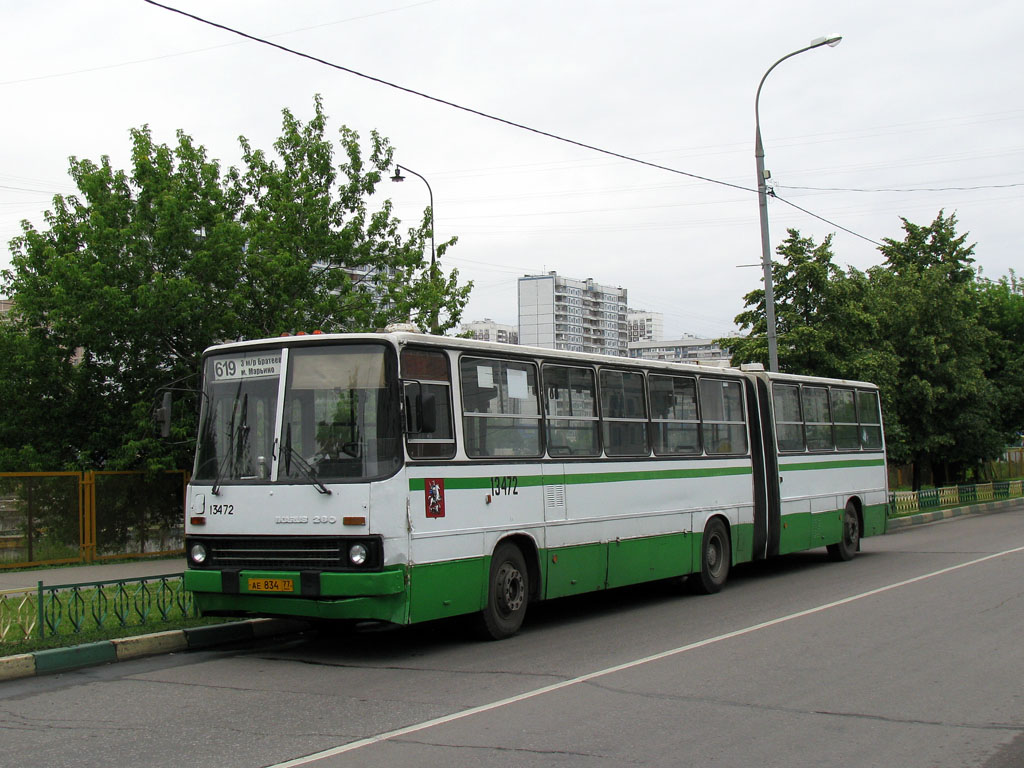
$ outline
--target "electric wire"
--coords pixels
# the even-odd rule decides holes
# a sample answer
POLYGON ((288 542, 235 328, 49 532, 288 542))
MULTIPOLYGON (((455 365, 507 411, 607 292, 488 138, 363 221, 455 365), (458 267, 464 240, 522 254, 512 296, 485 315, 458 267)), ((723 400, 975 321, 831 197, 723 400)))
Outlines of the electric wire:
MULTIPOLYGON (((153 62, 161 60, 207 52, 237 45, 242 43, 229 43, 156 56, 120 62, 94 67, 4 81, 0 81, 0 86, 12 85, 89 73, 153 62)), ((279 33, 275 36, 284 36, 383 15, 394 13, 437 2, 439 0, 422 0, 410 5, 375 12, 305 27, 298 28, 279 33)))
POLYGON ((896 193, 915 192, 933 192, 970 191, 1013 188, 1024 186, 1024 182, 1002 184, 966 186, 931 187, 885 188, 859 188, 825 187, 787 185, 775 183, 775 187, 780 188, 798 190, 856 192, 865 193, 877 193, 892 192, 896 193))
MULTIPOLYGON (((367 74, 247 33, 228 26, 152 0, 143 0, 149 4, 244 38, 364 79, 412 95, 502 124, 597 153, 705 182, 756 194, 759 190, 684 171, 565 137, 459 104, 367 74)), ((879 246, 880 243, 773 194, 772 196, 804 213, 847 233, 879 246)))
POLYGON ((188 12, 151 0, 143 0, 149 4, 244 38, 361 78, 384 86, 499 123, 584 149, 634 163, 718 185, 755 193, 756 189, 711 178, 673 168, 602 148, 536 128, 453 102, 352 69, 309 54, 204 18, 188 12))
POLYGON ((777 195, 774 191, 770 191, 769 195, 775 199, 821 221, 826 223, 852 235, 882 248, 882 244, 868 237, 840 225, 832 221, 810 211, 796 204, 777 195))

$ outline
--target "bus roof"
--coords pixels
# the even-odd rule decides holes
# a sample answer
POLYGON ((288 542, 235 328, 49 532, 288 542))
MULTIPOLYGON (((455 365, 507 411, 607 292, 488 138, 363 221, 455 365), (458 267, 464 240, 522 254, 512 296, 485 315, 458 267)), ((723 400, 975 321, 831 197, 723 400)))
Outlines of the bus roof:
POLYGON ((633 367, 697 375, 719 374, 734 377, 760 377, 767 380, 794 383, 813 381, 818 384, 877 389, 876 385, 862 381, 750 370, 698 363, 684 363, 559 350, 546 348, 403 331, 389 332, 384 331, 375 333, 301 334, 224 343, 211 346, 204 351, 203 356, 225 353, 235 350, 260 349, 282 346, 293 347, 350 342, 384 342, 398 348, 413 344, 476 353, 490 353, 507 357, 556 358, 560 360, 606 366, 633 367))

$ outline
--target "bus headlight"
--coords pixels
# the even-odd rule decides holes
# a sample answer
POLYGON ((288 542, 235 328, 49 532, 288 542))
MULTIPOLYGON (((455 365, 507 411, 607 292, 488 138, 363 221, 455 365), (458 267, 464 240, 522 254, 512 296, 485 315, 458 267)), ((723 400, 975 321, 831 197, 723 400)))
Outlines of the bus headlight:
POLYGON ((366 563, 368 558, 368 549, 363 543, 356 543, 351 545, 349 552, 349 559, 351 563, 356 566, 360 566, 366 563))
POLYGON ((194 565, 201 566, 207 561, 207 550, 204 544, 196 542, 189 548, 189 560, 194 565))

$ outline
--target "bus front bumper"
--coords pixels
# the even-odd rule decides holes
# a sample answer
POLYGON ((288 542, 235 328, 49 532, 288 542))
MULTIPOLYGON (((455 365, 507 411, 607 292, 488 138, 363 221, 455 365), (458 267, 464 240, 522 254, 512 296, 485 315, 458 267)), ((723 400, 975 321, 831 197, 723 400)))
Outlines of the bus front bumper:
POLYGON ((272 615, 332 619, 366 619, 405 623, 406 607, 406 574, 404 566, 377 572, 348 573, 249 570, 235 571, 208 570, 186 570, 184 574, 185 588, 193 593, 197 608, 203 615, 272 615))

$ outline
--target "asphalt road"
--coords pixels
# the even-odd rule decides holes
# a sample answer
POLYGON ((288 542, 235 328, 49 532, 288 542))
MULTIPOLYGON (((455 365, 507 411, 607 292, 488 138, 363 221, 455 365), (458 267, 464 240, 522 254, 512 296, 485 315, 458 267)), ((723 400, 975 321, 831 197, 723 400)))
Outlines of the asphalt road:
POLYGON ((723 593, 709 597, 682 596, 671 585, 659 584, 552 602, 533 609, 520 636, 497 644, 467 640, 463 623, 449 622, 391 631, 362 631, 350 636, 321 633, 258 645, 157 657, 58 675, 0 683, 0 766, 56 766, 361 766, 546 766, 825 766, 899 768, 1024 767, 1024 512, 1023 505, 998 514, 959 518, 864 541, 864 550, 852 563, 830 564, 821 550, 737 570, 723 593))

